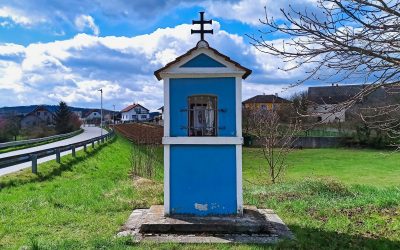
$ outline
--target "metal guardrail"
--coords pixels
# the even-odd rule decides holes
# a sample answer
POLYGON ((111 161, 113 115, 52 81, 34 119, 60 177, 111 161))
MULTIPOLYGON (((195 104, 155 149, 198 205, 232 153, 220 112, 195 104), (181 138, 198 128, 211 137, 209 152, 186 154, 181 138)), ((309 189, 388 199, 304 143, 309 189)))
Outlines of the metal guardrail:
POLYGON ((32 161, 32 173, 37 174, 37 159, 38 159, 53 155, 55 154, 57 163, 61 163, 61 153, 67 151, 72 150, 72 156, 74 157, 76 156, 75 152, 76 148, 83 146, 85 152, 87 149, 87 145, 90 143, 93 149, 95 146, 95 141, 99 144, 105 141, 111 139, 115 134, 114 130, 104 135, 87 140, 62 146, 52 148, 23 154, 6 157, 0 159, 0 169, 27 162, 32 161))
POLYGON ((51 136, 40 138, 26 140, 14 141, 10 142, 0 143, 0 149, 3 148, 5 148, 17 146, 26 145, 48 141, 61 138, 70 137, 78 134, 82 132, 83 130, 82 129, 69 133, 51 136))

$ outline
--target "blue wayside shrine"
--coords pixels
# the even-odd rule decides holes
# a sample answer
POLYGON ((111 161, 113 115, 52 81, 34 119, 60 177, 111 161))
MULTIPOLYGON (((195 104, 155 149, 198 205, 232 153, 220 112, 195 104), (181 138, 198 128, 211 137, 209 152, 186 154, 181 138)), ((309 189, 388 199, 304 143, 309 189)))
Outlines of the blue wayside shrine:
POLYGON ((242 184, 242 127, 241 106, 242 80, 251 74, 251 70, 247 69, 211 47, 204 39, 204 33, 213 33, 204 29, 204 24, 211 24, 211 20, 206 22, 201 13, 201 20, 192 22, 201 26, 200 30, 191 33, 201 33, 201 39, 196 46, 155 72, 156 79, 163 80, 164 92, 164 135, 163 139, 164 151, 164 211, 165 215, 187 214, 200 216, 213 215, 241 215, 243 211, 242 184))

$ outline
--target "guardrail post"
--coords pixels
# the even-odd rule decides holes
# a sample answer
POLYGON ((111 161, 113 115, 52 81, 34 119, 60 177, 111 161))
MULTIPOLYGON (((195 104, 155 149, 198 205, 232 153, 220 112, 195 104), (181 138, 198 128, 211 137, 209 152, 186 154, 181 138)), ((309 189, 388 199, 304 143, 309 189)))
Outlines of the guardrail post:
POLYGON ((97 142, 98 146, 100 144, 100 140, 98 138, 97 142))
POLYGON ((58 148, 56 151, 56 162, 60 164, 61 162, 61 158, 60 151, 58 148))
POLYGON ((92 143, 92 149, 94 149, 95 145, 95 141, 92 141, 91 145, 92 143))
POLYGON ((84 152, 87 152, 87 145, 85 143, 84 148, 84 152))
POLYGON ((72 146, 72 157, 76 157, 75 148, 75 146, 72 146))
POLYGON ((37 155, 31 155, 32 165, 32 173, 37 174, 37 155))

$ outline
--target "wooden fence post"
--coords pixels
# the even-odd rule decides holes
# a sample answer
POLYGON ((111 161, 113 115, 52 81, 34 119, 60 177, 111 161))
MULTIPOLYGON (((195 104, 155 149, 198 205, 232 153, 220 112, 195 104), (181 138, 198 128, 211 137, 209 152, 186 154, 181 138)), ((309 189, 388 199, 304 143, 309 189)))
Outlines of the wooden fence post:
POLYGON ((32 173, 37 174, 37 155, 31 155, 32 165, 32 173))
POLYGON ((60 151, 58 148, 56 151, 56 162, 60 164, 61 162, 61 158, 60 151))

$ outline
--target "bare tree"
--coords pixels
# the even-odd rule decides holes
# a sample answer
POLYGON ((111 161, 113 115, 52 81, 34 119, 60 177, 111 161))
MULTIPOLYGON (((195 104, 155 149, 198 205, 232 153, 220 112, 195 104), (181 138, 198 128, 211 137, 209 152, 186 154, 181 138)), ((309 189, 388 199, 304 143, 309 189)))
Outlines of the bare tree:
POLYGON ((19 116, 15 114, 10 114, 7 118, 6 122, 6 126, 5 130, 8 135, 13 137, 13 140, 17 141, 17 136, 19 135, 21 131, 20 122, 21 120, 19 116))
MULTIPOLYGON (((351 106, 381 87, 400 87, 400 0, 318 0, 318 11, 312 12, 293 9, 290 5, 288 10, 280 9, 284 20, 277 20, 267 15, 260 22, 265 25, 265 29, 260 31, 260 36, 249 35, 253 45, 260 51, 280 58, 290 66, 282 70, 289 71, 301 68, 308 69, 306 78, 297 81, 294 85, 300 84, 311 79, 333 83, 342 82, 355 82, 365 84, 364 88, 360 92, 334 108, 331 112, 338 112, 351 106), (268 41, 264 37, 271 34, 277 35, 281 37, 290 37, 290 39, 277 42, 268 41)), ((400 122, 391 116, 387 119, 381 120, 373 125, 384 129, 396 129, 400 126, 400 122)), ((396 113, 400 108, 400 103, 383 107, 385 114, 396 113)))
POLYGON ((272 183, 275 183, 278 178, 282 176, 287 168, 287 155, 291 152, 293 148, 292 146, 301 127, 301 122, 297 119, 290 119, 290 123, 282 123, 278 112, 274 109, 270 110, 264 109, 253 109, 249 116, 250 121, 249 124, 249 129, 253 135, 257 138, 262 145, 264 156, 267 162, 267 166, 270 179, 272 183))
POLYGON ((308 111, 309 102, 308 99, 308 95, 307 91, 300 91, 302 92, 297 92, 292 95, 289 99, 292 103, 292 106, 296 112, 298 114, 302 116, 306 115, 308 111))

